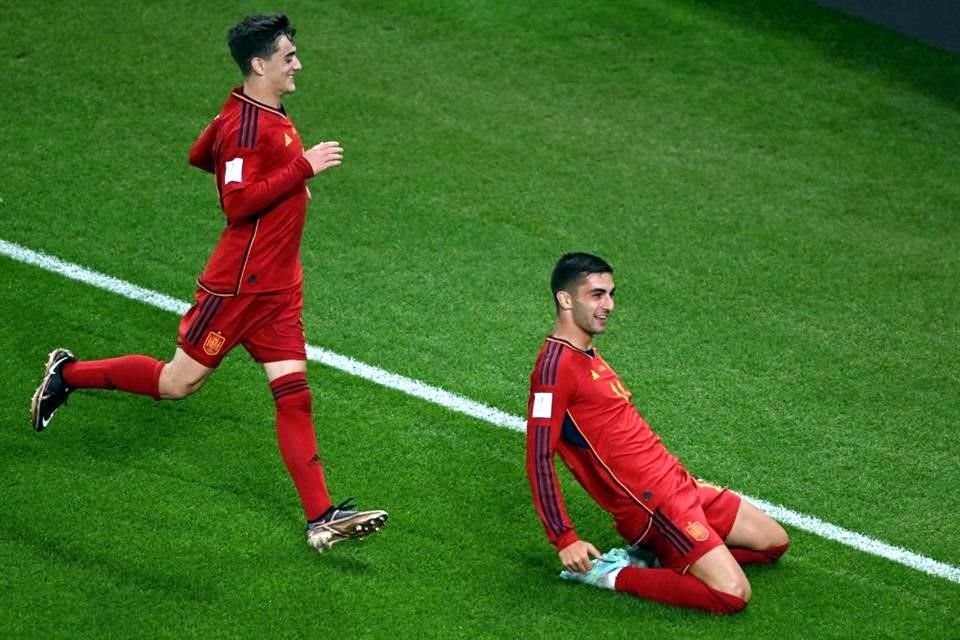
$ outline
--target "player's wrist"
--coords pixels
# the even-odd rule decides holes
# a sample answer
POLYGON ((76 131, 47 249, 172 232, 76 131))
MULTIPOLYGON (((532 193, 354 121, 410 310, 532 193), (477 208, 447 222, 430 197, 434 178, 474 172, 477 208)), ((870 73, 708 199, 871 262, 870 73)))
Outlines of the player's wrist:
POLYGON ((312 164, 306 156, 302 155, 295 161, 297 164, 304 179, 308 179, 312 177, 317 173, 312 164))
POLYGON ((554 542, 555 549, 559 552, 573 544, 581 540, 575 531, 571 529, 563 534, 563 535, 554 542))

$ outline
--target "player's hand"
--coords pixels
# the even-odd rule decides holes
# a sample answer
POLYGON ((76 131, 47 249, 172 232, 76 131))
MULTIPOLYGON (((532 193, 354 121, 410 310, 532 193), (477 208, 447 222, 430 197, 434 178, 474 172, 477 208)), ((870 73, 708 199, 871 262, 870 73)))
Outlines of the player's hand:
POLYGON ((565 568, 571 571, 583 573, 588 571, 591 567, 591 556, 594 558, 600 558, 601 554, 590 542, 579 540, 559 550, 559 557, 561 562, 565 568))
POLYGON ((340 165, 343 157, 343 150, 339 143, 335 141, 326 141, 318 144, 305 151, 304 156, 310 164, 315 175, 327 169, 340 165))

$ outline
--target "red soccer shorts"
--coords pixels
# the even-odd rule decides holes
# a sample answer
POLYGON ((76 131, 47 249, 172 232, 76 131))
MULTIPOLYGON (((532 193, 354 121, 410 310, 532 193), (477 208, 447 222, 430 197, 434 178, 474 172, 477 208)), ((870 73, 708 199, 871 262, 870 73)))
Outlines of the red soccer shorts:
POLYGON ((648 546, 655 552, 663 567, 686 571, 688 567, 710 550, 723 544, 732 529, 741 501, 741 497, 725 488, 700 481, 695 482, 669 498, 650 514, 646 531, 639 539, 630 541, 648 546))
POLYGON ((228 297, 212 295, 201 288, 197 290, 194 304, 182 318, 179 327, 178 346, 193 359, 210 368, 216 368, 226 354, 241 343, 255 360, 262 363, 286 360, 306 360, 305 336, 302 320, 302 290, 298 287, 285 292, 228 297))

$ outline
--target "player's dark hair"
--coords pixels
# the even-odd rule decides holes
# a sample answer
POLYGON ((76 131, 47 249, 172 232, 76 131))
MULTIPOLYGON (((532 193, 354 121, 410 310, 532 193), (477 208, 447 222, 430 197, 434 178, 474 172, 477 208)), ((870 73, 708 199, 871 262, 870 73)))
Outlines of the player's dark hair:
POLYGON ((288 16, 282 14, 248 16, 229 30, 227 40, 232 57, 238 65, 244 78, 252 72, 251 61, 254 57, 267 58, 278 50, 278 41, 281 36, 286 36, 292 43, 297 30, 291 25, 288 16))
POLYGON ((578 252, 564 254, 556 263, 551 276, 551 289, 555 305, 559 308, 556 293, 561 290, 571 291, 581 280, 594 273, 613 273, 612 267, 600 257, 590 254, 578 252))

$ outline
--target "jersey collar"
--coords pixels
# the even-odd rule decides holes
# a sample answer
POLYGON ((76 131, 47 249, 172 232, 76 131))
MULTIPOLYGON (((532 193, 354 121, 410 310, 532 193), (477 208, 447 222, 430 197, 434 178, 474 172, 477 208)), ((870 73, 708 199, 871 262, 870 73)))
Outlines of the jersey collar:
POLYGON ((231 96, 236 99, 252 105, 286 119, 287 117, 282 105, 278 108, 271 107, 244 94, 242 86, 234 88, 231 92, 231 96))
POLYGON ((550 335, 548 335, 546 341, 558 343, 568 347, 593 359, 597 354, 595 347, 587 350, 581 349, 567 340, 550 335))

